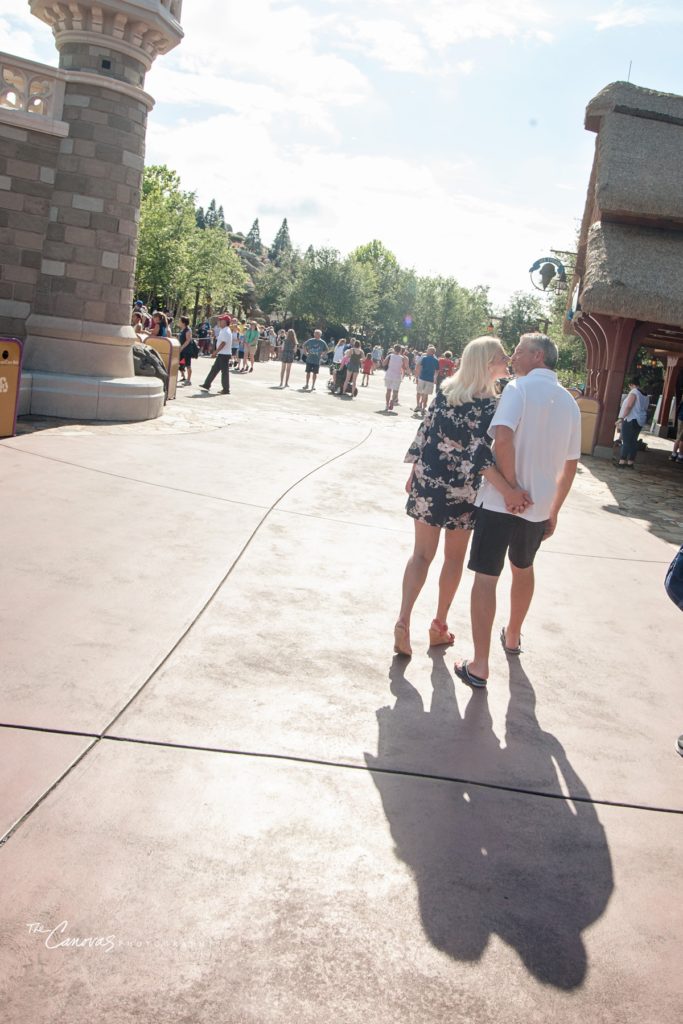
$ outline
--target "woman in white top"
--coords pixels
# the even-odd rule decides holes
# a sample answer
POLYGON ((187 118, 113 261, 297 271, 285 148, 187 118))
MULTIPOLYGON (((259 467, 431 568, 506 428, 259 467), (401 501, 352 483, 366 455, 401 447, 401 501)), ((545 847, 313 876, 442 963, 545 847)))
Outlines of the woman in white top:
POLYGON ((386 405, 385 412, 391 411, 398 400, 398 394, 402 379, 404 370, 404 361, 400 345, 396 344, 384 360, 383 365, 386 370, 385 378, 386 396, 386 405))
POLYGON ((633 469, 637 450, 637 442, 640 431, 646 422, 649 405, 649 398, 640 391, 640 377, 633 377, 631 383, 631 389, 622 404, 619 414, 619 419, 621 423, 621 445, 619 461, 614 463, 619 467, 633 469))

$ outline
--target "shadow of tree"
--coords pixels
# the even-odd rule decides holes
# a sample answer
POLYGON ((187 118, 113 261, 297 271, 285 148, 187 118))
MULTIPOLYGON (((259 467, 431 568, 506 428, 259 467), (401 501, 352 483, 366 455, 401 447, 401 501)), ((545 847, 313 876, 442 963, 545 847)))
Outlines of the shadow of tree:
POLYGON ((416 882, 423 928, 431 944, 457 960, 478 961, 494 934, 516 950, 527 970, 542 982, 567 991, 582 985, 587 973, 587 955, 582 933, 603 914, 614 886, 608 843, 587 791, 555 736, 541 730, 536 717, 534 690, 518 659, 510 659, 510 690, 504 747, 494 734, 486 693, 473 693, 461 714, 453 680, 441 654, 433 654, 431 709, 426 713, 420 694, 405 677, 402 659, 394 658, 389 674, 395 705, 378 709, 379 736, 377 756, 365 755, 390 826, 397 856, 410 866, 416 882), (418 763, 417 748, 428 753, 432 778, 396 774, 418 763), (519 778, 535 778, 546 797, 513 790, 519 778), (510 791, 464 781, 493 777, 509 780, 510 791), (563 798, 563 787, 574 799, 563 798))

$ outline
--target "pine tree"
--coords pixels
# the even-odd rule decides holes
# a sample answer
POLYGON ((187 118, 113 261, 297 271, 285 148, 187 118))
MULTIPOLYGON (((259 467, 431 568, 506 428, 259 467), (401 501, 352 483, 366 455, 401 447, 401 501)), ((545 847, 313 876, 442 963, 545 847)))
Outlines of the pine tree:
POLYGON ((198 228, 203 229, 206 227, 205 216, 203 208, 201 206, 196 209, 195 213, 196 225, 198 228))
POLYGON ((212 228, 218 226, 218 215, 215 198, 211 200, 205 214, 205 226, 208 228, 212 228))
POLYGON ((251 227, 245 239, 244 246, 249 251, 260 255, 262 250, 262 245, 260 235, 259 221, 257 217, 251 227))
POLYGON ((226 226, 225 222, 224 213, 222 205, 219 205, 217 212, 217 226, 225 230, 226 226))
POLYGON ((288 227, 287 219, 284 218, 269 251, 269 259, 278 266, 289 261, 292 255, 293 249, 288 227))

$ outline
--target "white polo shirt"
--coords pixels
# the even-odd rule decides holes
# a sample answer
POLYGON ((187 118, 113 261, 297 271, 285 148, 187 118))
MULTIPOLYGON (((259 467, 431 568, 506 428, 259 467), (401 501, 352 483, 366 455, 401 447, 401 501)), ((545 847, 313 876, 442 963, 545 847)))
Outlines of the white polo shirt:
POLYGON ((232 335, 229 327, 222 327, 219 332, 216 341, 216 346, 217 350, 222 344, 223 346, 217 354, 222 355, 231 355, 232 335))
MULTIPOLYGON (((488 432, 495 440, 495 427, 506 426, 514 431, 515 465, 518 485, 529 493, 534 503, 520 517, 533 522, 541 522, 548 518, 558 479, 566 461, 579 459, 581 451, 581 420, 578 406, 574 398, 560 385, 554 371, 544 368, 536 368, 527 375, 513 380, 505 387, 488 432)), ((507 512, 502 494, 484 479, 475 504, 494 511, 507 512)))

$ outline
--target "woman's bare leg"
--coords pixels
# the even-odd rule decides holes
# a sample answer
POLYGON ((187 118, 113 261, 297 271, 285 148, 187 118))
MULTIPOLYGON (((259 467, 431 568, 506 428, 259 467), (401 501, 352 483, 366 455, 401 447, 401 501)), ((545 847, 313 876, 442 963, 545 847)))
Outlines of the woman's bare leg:
POLYGON ((403 579, 402 594, 402 601, 398 621, 403 622, 406 627, 410 627, 410 619, 415 602, 425 583, 430 565, 434 557, 439 543, 440 529, 414 519, 415 531, 414 550, 406 566, 403 579))
POLYGON ((444 561, 439 580, 439 593, 436 620, 441 623, 446 623, 450 608, 461 579, 465 558, 471 535, 471 531, 462 529, 445 530, 444 561))

